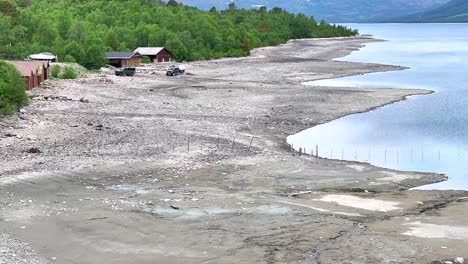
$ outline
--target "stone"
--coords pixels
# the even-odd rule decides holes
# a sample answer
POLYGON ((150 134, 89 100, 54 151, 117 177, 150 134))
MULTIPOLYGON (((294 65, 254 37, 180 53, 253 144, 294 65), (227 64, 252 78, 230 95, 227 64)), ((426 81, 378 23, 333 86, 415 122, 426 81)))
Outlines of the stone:
POLYGON ((461 264, 465 263, 464 262, 464 258, 460 257, 457 257, 454 261, 454 263, 461 264))
POLYGON ((37 154, 42 153, 42 152, 39 148, 33 147, 29 148, 26 152, 28 153, 37 154))
POLYGON ((89 99, 88 99, 85 97, 81 97, 79 101, 82 103, 89 103, 89 99))

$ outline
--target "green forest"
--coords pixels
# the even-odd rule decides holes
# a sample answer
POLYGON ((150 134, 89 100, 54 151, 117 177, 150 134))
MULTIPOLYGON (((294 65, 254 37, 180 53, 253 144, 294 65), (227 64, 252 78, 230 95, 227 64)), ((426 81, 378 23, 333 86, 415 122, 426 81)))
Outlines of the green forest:
POLYGON ((103 53, 107 51, 131 51, 138 47, 153 46, 163 46, 172 51, 176 60, 187 61, 248 55, 250 50, 257 47, 283 43, 290 39, 322 37, 351 36, 358 32, 342 26, 329 25, 323 21, 319 22, 302 14, 291 14, 279 8, 251 10, 239 9, 232 3, 226 10, 217 10, 213 8, 208 12, 180 4, 173 0, 168 2, 157 0, 0 0, 0 58, 9 59, 22 59, 33 53, 48 52, 58 55, 60 61, 77 62, 89 68, 97 68, 105 64, 103 53))

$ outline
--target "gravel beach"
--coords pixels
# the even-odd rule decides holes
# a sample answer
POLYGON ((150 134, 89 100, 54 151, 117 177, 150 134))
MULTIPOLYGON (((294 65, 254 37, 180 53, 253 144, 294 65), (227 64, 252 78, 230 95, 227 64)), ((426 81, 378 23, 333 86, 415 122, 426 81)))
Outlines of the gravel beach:
POLYGON ((333 263, 443 263, 468 256, 468 191, 408 191, 413 187, 446 180, 444 175, 388 170, 361 163, 316 158, 291 152, 285 137, 303 130, 354 113, 369 111, 414 95, 429 94, 429 90, 367 89, 304 86, 305 81, 405 69, 398 66, 337 61, 332 59, 344 56, 375 40, 364 37, 294 40, 283 45, 256 49, 249 57, 187 63, 187 75, 166 77, 163 70, 169 65, 141 67, 134 77, 118 77, 108 73, 93 73, 82 79, 49 81, 41 87, 30 92, 31 104, 17 114, 0 118, 0 263, 333 263))

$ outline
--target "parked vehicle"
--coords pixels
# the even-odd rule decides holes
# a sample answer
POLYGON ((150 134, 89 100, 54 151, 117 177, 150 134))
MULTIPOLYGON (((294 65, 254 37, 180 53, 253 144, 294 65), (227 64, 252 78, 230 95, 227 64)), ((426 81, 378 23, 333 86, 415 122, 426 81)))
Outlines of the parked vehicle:
POLYGON ((115 71, 115 75, 118 76, 134 76, 136 71, 137 70, 133 67, 124 67, 126 68, 119 69, 115 71))
POLYGON ((185 73, 185 65, 180 65, 178 66, 172 66, 167 70, 166 75, 169 76, 174 76, 181 75, 185 73))

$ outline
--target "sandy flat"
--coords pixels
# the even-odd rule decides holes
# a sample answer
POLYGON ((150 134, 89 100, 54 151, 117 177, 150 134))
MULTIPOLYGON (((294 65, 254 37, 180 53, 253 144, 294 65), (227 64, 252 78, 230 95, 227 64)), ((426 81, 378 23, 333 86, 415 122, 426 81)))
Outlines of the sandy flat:
POLYGON ((406 225, 410 226, 410 230, 403 233, 404 235, 425 238, 445 238, 461 240, 468 240, 468 226, 460 226, 440 225, 434 224, 424 223, 417 221, 419 222, 415 222, 407 224, 406 225))
POLYGON ((402 209, 397 206, 401 203, 397 202, 393 202, 381 200, 373 199, 362 198, 354 196, 348 195, 327 195, 318 200, 320 201, 337 203, 338 204, 344 206, 357 208, 372 211, 378 211, 385 212, 402 209))

